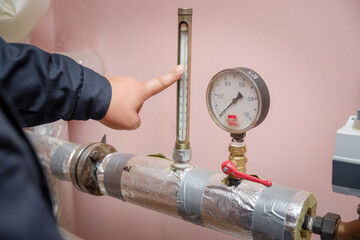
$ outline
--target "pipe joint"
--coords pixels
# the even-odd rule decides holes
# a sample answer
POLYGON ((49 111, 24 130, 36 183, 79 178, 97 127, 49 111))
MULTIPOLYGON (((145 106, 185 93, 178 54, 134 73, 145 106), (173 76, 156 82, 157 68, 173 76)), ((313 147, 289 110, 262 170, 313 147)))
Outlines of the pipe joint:
POLYGON ((96 172, 97 167, 101 164, 104 158, 109 154, 116 151, 116 149, 110 145, 102 143, 91 143, 82 145, 77 149, 71 160, 70 165, 70 174, 71 180, 73 184, 78 190, 95 195, 103 195, 100 190, 97 179, 96 172))

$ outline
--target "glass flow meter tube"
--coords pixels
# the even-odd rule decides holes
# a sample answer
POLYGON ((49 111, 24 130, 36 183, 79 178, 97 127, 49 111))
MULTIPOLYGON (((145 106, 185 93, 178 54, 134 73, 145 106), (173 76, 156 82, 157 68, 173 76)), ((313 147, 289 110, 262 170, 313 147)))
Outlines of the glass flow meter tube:
POLYGON ((191 158, 191 152, 189 138, 190 99, 191 67, 191 41, 192 19, 192 8, 178 8, 178 64, 182 65, 185 69, 184 73, 177 84, 177 103, 176 140, 173 155, 173 159, 178 167, 182 166, 186 167, 191 158))

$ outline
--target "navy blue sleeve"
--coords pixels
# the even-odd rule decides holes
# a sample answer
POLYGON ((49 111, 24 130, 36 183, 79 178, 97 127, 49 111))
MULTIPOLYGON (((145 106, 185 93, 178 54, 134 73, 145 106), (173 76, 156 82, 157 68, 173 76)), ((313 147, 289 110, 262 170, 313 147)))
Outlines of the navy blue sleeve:
POLYGON ((35 240, 43 239, 60 240, 62 238, 57 228, 56 220, 52 212, 52 208, 49 194, 44 174, 33 150, 30 144, 26 138, 21 128, 17 123, 18 116, 11 103, 10 96, 0 88, 0 189, 0 239, 35 240))
POLYGON ((59 54, 50 54, 34 46, 23 44, 6 43, 3 39, 0 38, 0 84, 9 95, 16 109, 22 117, 24 122, 23 127, 28 126, 32 126, 55 121, 59 119, 68 120, 86 120, 90 119, 99 120, 103 118, 109 106, 111 98, 111 86, 107 79, 89 69, 78 64, 70 58, 59 54))

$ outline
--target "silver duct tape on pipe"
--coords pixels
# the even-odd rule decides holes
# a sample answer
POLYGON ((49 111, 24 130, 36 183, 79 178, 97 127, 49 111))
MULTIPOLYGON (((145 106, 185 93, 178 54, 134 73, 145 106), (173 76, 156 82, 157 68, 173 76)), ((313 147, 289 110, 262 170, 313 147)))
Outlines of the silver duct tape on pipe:
POLYGON ((215 174, 209 181, 204 193, 202 208, 202 215, 205 226, 215 229, 219 231, 223 231, 235 236, 240 237, 243 239, 252 239, 253 215, 256 204, 264 187, 263 185, 243 180, 237 187, 229 187, 221 182, 224 178, 224 175, 220 174, 215 174))
POLYGON ((80 145, 78 144, 70 143, 64 140, 58 139, 51 137, 29 132, 26 132, 28 137, 29 137, 40 161, 43 167, 49 170, 54 175, 61 180, 71 181, 70 174, 70 164, 71 160, 77 149, 80 145))
POLYGON ((295 189, 275 184, 274 186, 269 188, 257 183, 243 180, 238 187, 228 187, 221 181, 226 177, 221 173, 216 173, 205 169, 190 167, 181 172, 173 167, 173 162, 166 159, 113 153, 105 158, 102 164, 97 170, 97 176, 101 192, 108 195, 175 217, 182 218, 187 221, 236 236, 245 239, 263 240, 268 239, 280 239, 284 240, 293 239, 310 239, 310 233, 301 229, 306 214, 315 217, 316 200, 313 194, 295 189))
MULTIPOLYGON (((215 173, 205 169, 197 168, 191 166, 181 171, 173 167, 173 162, 167 159, 141 156, 135 156, 130 154, 110 153, 115 150, 110 146, 91 144, 84 146, 69 143, 64 141, 41 136, 30 136, 41 159, 46 167, 57 166, 64 166, 66 161, 71 161, 71 166, 79 166, 71 174, 77 174, 78 181, 72 181, 74 185, 79 184, 80 179, 84 181, 78 189, 96 195, 106 194, 144 207, 200 225, 245 239, 265 240, 269 239, 291 240, 309 239, 311 234, 301 228, 304 221, 305 215, 315 216, 316 200, 313 194, 275 184, 269 188, 257 183, 244 180, 237 186, 229 187, 222 182, 226 176, 221 173, 215 173), (87 186, 87 182, 91 188, 81 188, 82 184, 87 186), (85 154, 78 153, 87 149, 90 151, 85 154), (104 158, 94 156, 106 154, 104 158), (98 190, 90 191, 95 186, 98 190), (86 168, 80 167, 85 164, 86 168)), ((62 168, 63 179, 69 180, 69 169, 62 168)), ((61 177, 58 171, 52 171, 56 176, 61 177)))
POLYGON ((195 224, 204 226, 202 218, 202 200, 204 196, 204 191, 206 188, 207 183, 210 178, 215 172, 199 168, 193 168, 187 172, 184 177, 180 183, 179 189, 177 197, 177 206, 179 215, 181 215, 184 220, 191 222, 195 224))
POLYGON ((294 196, 298 191, 298 190, 274 184, 271 188, 264 187, 261 192, 255 206, 252 221, 253 219, 253 227, 252 231, 253 233, 254 239, 263 239, 263 236, 269 236, 275 239, 285 239, 288 234, 291 238, 291 234, 285 226, 287 210, 294 196), (267 201, 269 198, 274 200, 271 202, 267 201))
POLYGON ((130 158, 134 156, 133 154, 127 154, 111 153, 104 158, 102 162, 98 167, 96 173, 97 178, 100 191, 102 194, 107 195, 124 200, 126 199, 122 196, 121 185, 121 181, 122 173, 125 169, 125 165, 130 158))

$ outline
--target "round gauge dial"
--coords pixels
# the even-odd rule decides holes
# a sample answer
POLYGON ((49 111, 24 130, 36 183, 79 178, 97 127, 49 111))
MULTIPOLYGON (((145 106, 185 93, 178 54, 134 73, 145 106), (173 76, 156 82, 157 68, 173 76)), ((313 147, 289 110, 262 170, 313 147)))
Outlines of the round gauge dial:
POLYGON ((265 118, 268 112, 270 104, 270 99, 268 89, 262 78, 255 72, 247 68, 235 68, 221 71, 212 78, 207 89, 207 104, 208 110, 212 118, 218 126, 227 131, 234 134, 241 134, 260 124, 265 118))

